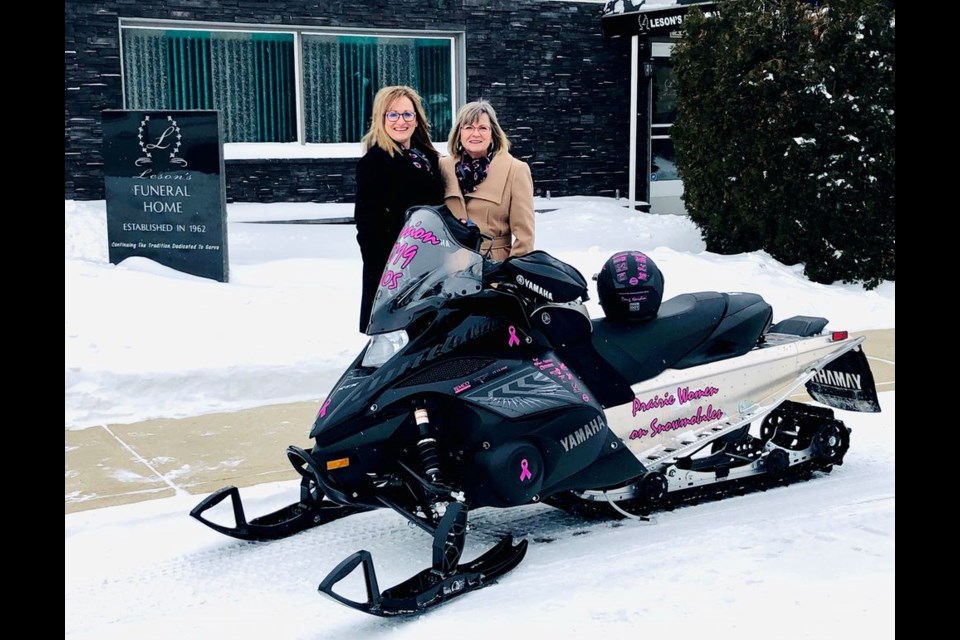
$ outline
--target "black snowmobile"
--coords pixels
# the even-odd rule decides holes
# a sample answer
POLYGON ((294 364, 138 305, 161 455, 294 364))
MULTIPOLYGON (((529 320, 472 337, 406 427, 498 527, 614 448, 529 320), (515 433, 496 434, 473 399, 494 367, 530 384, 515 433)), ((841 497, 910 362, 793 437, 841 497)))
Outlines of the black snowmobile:
POLYGON ((226 487, 205 498, 190 514, 219 532, 244 540, 274 540, 359 512, 388 507, 433 536, 433 565, 381 594, 370 554, 361 550, 346 558, 319 584, 319 590, 343 604, 379 616, 415 614, 490 583, 522 561, 528 542, 507 537, 471 562, 461 562, 469 509, 511 507, 543 502, 576 514, 642 518, 682 503, 787 482, 841 465, 850 443, 849 430, 830 409, 787 399, 802 388, 824 405, 855 411, 880 411, 873 379, 859 339, 842 332, 825 332, 826 318, 798 316, 772 324, 773 310, 758 294, 697 292, 662 301, 663 275, 649 257, 638 251, 618 252, 603 265, 596 281, 605 318, 590 319, 583 302, 588 300, 588 285, 578 270, 541 251, 495 263, 478 252, 482 240, 476 227, 462 224, 444 208, 411 208, 382 276, 368 330, 369 342, 323 402, 310 433, 312 448, 288 447, 287 457, 301 477, 299 502, 247 522, 237 487, 226 487), (362 564, 368 600, 355 602, 334 591, 335 586, 362 564), (234 523, 218 524, 204 513, 230 497, 234 523))

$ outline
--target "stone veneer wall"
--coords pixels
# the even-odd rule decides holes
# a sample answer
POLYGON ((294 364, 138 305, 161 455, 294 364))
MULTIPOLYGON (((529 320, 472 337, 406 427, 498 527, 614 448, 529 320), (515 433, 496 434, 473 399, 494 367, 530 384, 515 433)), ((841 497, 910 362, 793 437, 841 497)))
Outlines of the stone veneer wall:
MULTIPOLYGON (((134 0, 66 0, 65 5, 65 199, 86 200, 103 199, 100 111, 123 108, 119 46, 119 17, 251 24, 459 31, 466 33, 466 99, 487 98, 494 106, 512 144, 512 153, 531 164, 537 195, 627 195, 629 155, 629 38, 604 39, 601 34, 600 4, 541 0, 402 0, 355 2, 292 0, 166 0, 161 3, 141 3, 134 0)), ((353 202, 355 159, 315 159, 227 160, 226 165, 227 200, 231 202, 353 202)), ((446 132, 434 132, 434 140, 445 141, 446 132)))

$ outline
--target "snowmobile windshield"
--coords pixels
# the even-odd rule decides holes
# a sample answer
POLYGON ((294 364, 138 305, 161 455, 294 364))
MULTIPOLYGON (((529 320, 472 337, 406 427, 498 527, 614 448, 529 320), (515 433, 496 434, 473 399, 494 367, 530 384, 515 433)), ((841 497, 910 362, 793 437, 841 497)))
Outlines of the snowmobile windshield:
POLYGON ((373 335, 406 328, 418 316, 441 305, 448 300, 475 294, 482 290, 483 258, 477 251, 462 244, 450 225, 461 224, 444 208, 416 207, 408 210, 405 223, 389 256, 374 298, 370 322, 366 333, 373 335))

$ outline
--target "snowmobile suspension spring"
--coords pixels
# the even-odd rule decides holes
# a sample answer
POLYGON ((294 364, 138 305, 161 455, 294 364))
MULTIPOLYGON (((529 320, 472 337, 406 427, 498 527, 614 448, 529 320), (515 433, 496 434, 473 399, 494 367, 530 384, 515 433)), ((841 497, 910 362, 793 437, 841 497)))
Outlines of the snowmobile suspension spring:
POLYGON ((418 429, 420 439, 418 440, 417 445, 424 471, 429 478, 434 482, 440 482, 440 465, 436 445, 436 440, 431 436, 428 412, 425 408, 417 408, 415 411, 415 418, 418 429))

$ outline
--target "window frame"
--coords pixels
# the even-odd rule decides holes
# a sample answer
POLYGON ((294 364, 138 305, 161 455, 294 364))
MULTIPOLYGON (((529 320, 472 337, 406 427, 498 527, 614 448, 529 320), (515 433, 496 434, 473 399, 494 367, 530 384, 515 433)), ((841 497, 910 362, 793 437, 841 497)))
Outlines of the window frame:
MULTIPOLYGON (((465 35, 464 31, 354 28, 336 28, 299 25, 267 25, 252 23, 234 23, 148 19, 140 18, 118 18, 121 91, 123 105, 127 105, 127 89, 125 76, 124 45, 125 32, 129 29, 147 29, 216 32, 271 33, 291 34, 294 39, 295 107, 297 142, 262 142, 223 143, 225 160, 298 158, 307 159, 340 158, 359 158, 362 154, 361 142, 323 143, 307 143, 304 95, 303 36, 345 36, 449 40, 451 61, 451 121, 455 121, 456 112, 465 102, 465 35)), ((434 146, 441 152, 446 146, 446 132, 439 137, 435 131, 433 137, 434 146)))

